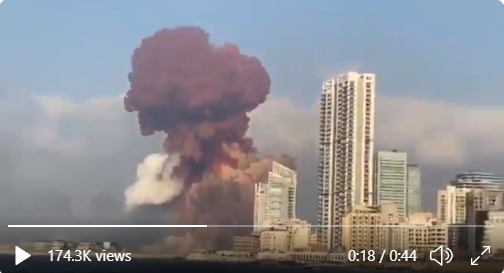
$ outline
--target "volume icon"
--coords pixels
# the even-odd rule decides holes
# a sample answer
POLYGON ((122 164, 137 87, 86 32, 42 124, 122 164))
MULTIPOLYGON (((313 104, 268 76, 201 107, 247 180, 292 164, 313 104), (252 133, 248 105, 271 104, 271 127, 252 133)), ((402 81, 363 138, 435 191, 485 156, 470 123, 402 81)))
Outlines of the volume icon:
POLYGON ((440 266, 451 262, 453 258, 453 252, 448 248, 441 246, 436 249, 432 251, 430 251, 430 260, 437 262, 440 266))

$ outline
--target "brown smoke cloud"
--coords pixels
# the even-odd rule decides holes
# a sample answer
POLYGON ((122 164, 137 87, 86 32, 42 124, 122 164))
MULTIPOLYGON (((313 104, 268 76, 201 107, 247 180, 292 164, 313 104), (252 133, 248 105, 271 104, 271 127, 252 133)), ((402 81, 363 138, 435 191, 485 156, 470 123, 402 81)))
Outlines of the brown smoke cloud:
MULTIPOLYGON (((208 34, 202 29, 195 27, 183 27, 172 29, 163 29, 144 39, 132 56, 132 70, 129 75, 130 89, 124 99, 125 109, 130 112, 137 112, 141 134, 147 136, 157 132, 163 132, 167 134, 163 147, 168 154, 180 154, 180 163, 174 167, 171 173, 172 177, 184 180, 183 194, 170 205, 176 208, 180 224, 250 225, 252 221, 253 183, 263 180, 271 165, 272 157, 258 158, 251 139, 246 136, 249 122, 248 113, 265 101, 270 90, 270 78, 265 68, 257 58, 244 55, 236 45, 228 44, 217 46, 210 43, 208 34)), ((200 228, 194 229, 178 230, 182 238, 190 237, 191 246, 206 247, 228 245, 232 235, 247 232, 249 230, 224 228, 200 228)), ((287 155, 277 159, 293 168, 294 162, 287 155)))
POLYGON ((268 73, 258 59, 241 54, 237 46, 229 44, 219 47, 209 43, 209 35, 198 27, 183 27, 174 29, 164 29, 143 40, 141 46, 135 50, 132 59, 132 71, 129 75, 130 88, 124 100, 125 110, 138 112, 141 133, 145 136, 151 135, 158 130, 168 134, 164 144, 165 152, 181 154, 181 161, 172 174, 183 178, 188 185, 201 180, 204 174, 213 171, 216 165, 224 164, 236 167, 236 160, 224 151, 224 143, 236 143, 242 153, 248 153, 253 151, 252 141, 246 137, 249 119, 247 114, 265 101, 270 89, 270 79, 268 73))

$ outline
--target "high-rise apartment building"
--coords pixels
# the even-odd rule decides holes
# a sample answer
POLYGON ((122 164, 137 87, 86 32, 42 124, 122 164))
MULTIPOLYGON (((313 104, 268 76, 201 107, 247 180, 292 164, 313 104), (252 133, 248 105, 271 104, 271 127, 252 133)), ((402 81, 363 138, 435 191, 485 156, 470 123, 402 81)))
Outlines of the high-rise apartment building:
POLYGON ((408 191, 407 196, 407 210, 408 214, 413 213, 422 212, 422 206, 421 201, 422 197, 421 186, 421 177, 420 168, 415 164, 407 164, 407 187, 408 191))
POLYGON ((261 226, 269 225, 273 222, 278 221, 288 221, 289 219, 296 218, 296 201, 297 175, 296 171, 290 169, 282 165, 274 161, 272 163, 271 170, 268 174, 268 179, 263 183, 255 183, 254 216, 254 230, 259 230, 263 228, 261 226))
POLYGON ((394 151, 378 151, 374 163, 374 167, 375 183, 377 204, 381 204, 384 202, 391 202, 395 204, 397 208, 398 216, 403 217, 408 215, 407 211, 408 207, 407 200, 408 195, 407 182, 407 154, 403 152, 394 151))
POLYGON ((319 154, 318 177, 318 223, 321 227, 317 233, 317 241, 330 249, 342 247, 342 229, 341 225, 343 217, 352 210, 352 206, 359 204, 373 204, 373 178, 372 174, 373 160, 375 81, 375 74, 349 72, 324 82, 320 101, 319 154))

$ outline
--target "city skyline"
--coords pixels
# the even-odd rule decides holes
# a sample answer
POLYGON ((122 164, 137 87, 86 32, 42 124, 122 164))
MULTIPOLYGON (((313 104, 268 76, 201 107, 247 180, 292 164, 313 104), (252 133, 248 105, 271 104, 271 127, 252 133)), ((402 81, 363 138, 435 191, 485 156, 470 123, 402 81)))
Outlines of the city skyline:
POLYGON ((462 3, 458 13, 444 2, 433 12, 429 3, 386 3, 391 9, 380 13, 374 12, 380 8, 377 3, 348 2, 338 7, 319 2, 309 7, 297 0, 288 8, 274 2, 261 8, 249 7, 252 16, 265 18, 256 24, 238 15, 243 8, 235 4, 214 6, 212 1, 198 6, 181 2, 172 6, 154 1, 146 4, 110 2, 98 7, 96 3, 79 3, 71 7, 63 1, 43 4, 6 0, 0 7, 0 30, 5 37, 0 54, 0 85, 4 115, 1 149, 9 151, 2 166, 11 193, 1 198, 5 204, 2 213, 7 216, 58 218, 78 216, 87 219, 107 219, 115 215, 122 217, 122 191, 134 180, 136 164, 147 154, 161 150, 156 139, 138 139, 135 118, 123 112, 120 96, 126 91, 130 54, 143 37, 164 26, 199 25, 208 30, 217 43, 228 41, 237 43, 244 51, 261 59, 271 74, 273 88, 269 101, 252 113, 251 133, 259 150, 265 154, 286 152, 298 158, 299 174, 298 192, 306 197, 299 201, 298 216, 315 224, 317 207, 316 170, 316 136, 318 119, 314 103, 318 101, 320 82, 348 70, 371 71, 378 77, 376 150, 397 149, 408 153, 422 169, 424 204, 432 212, 438 191, 458 173, 472 169, 498 173, 504 154, 499 144, 504 134, 499 128, 504 100, 499 90, 502 60, 497 50, 504 45, 503 40, 496 36, 502 20, 500 3, 462 3), (367 21, 344 27, 358 7, 366 9, 367 21), (327 39, 326 26, 330 24, 339 35, 327 39), (131 20, 136 12, 148 15, 146 20, 131 20), (332 19, 335 7, 345 15, 332 19), (7 204, 18 204, 18 211, 9 210, 7 204), (473 32, 481 33, 481 39, 470 39, 473 32), (273 18, 277 11, 285 15, 281 20, 273 18), (30 20, 18 20, 17 14, 25 14, 30 20), (468 16, 478 17, 473 23, 466 22, 468 16), (309 23, 301 24, 299 18, 309 18, 309 23), (432 19, 425 23, 425 15, 432 19))

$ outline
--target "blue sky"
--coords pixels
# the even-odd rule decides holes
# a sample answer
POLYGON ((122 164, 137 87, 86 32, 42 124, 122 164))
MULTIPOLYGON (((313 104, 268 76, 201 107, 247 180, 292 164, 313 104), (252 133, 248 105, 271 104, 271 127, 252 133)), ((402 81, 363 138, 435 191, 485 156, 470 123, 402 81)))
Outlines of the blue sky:
POLYGON ((58 0, 39 1, 29 0, 5 0, 0 6, 0 80, 3 89, 11 93, 55 94, 76 100, 116 95, 126 91, 130 56, 143 37, 150 35, 160 28, 181 25, 198 25, 208 31, 216 43, 228 41, 236 43, 247 53, 258 56, 266 66, 273 79, 273 95, 289 97, 299 103, 312 103, 318 96, 322 79, 349 69, 378 73, 379 95, 394 95, 488 104, 504 104, 504 97, 500 88, 504 57, 500 52, 504 47, 504 7, 496 0, 481 1, 387 0, 322 0, 316 1, 296 0, 256 1, 244 0, 235 1, 203 0, 165 1, 149 0, 140 1, 108 0, 104 1, 58 0))

